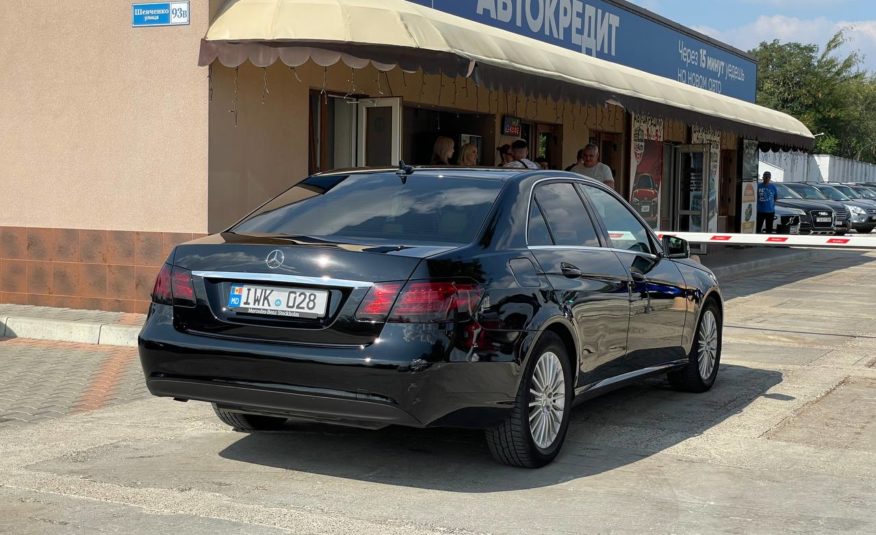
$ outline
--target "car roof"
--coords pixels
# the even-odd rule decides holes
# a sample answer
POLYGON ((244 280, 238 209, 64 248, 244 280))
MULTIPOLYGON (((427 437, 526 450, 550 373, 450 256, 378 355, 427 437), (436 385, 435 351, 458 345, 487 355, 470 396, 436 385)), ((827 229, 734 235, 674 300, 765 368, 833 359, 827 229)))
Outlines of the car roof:
MULTIPOLYGON (((484 167, 475 167, 469 168, 454 166, 411 166, 413 175, 419 174, 429 176, 443 175, 464 178, 472 178, 505 180, 522 174, 534 172, 539 170, 484 167)), ((359 167, 339 169, 315 174, 312 176, 331 176, 357 174, 374 174, 400 171, 398 167, 359 167)))
MULTIPOLYGON (((502 181, 521 180, 529 178, 542 178, 575 179, 599 185, 603 185, 601 181, 579 174, 561 170, 524 169, 489 167, 430 166, 412 166, 413 172, 408 176, 416 176, 464 178, 484 180, 498 180, 502 181)), ((316 177, 341 176, 355 174, 366 174, 395 173, 399 171, 398 167, 360 167, 356 168, 341 169, 310 175, 316 177)))

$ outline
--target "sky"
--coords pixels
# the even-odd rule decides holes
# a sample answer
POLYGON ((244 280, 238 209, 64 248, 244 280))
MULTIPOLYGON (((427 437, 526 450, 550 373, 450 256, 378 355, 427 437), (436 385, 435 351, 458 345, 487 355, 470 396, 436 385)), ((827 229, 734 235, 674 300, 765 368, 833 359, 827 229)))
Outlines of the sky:
POLYGON ((841 54, 857 50, 863 58, 862 68, 876 75, 876 0, 629 0, 634 3, 673 21, 745 51, 755 48, 762 41, 796 42, 817 44, 821 48, 837 30, 847 28, 848 43, 841 50, 841 54))

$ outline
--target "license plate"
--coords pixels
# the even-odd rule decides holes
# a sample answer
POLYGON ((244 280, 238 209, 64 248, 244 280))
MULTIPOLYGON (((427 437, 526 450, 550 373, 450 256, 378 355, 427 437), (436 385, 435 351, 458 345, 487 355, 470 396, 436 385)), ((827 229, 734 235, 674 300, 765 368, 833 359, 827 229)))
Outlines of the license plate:
POLYGON ((297 288, 277 287, 243 284, 232 284, 228 299, 227 308, 237 311, 258 314, 302 318, 319 318, 324 317, 327 305, 329 291, 297 288))
POLYGON ((648 205, 643 205, 640 207, 640 211, 643 213, 649 213, 650 211, 650 206, 648 205))
POLYGON ((789 234, 795 235, 799 234, 799 225, 794 225, 789 227, 789 234))
POLYGON ((821 222, 819 223, 827 222, 831 222, 831 218, 829 217, 818 217, 817 219, 816 217, 816 222, 821 222))

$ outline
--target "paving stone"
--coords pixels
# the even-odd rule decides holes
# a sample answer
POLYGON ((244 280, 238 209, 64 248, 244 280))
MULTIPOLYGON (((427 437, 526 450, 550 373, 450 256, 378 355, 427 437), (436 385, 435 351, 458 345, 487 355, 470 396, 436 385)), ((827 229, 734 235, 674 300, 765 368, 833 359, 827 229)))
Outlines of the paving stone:
POLYGON ((0 340, 0 427, 62 417, 73 412, 92 410, 146 398, 148 396, 135 348, 124 348, 87 344, 15 338, 0 340), (124 367, 122 373, 104 373, 102 367, 111 359, 120 359, 124 367))

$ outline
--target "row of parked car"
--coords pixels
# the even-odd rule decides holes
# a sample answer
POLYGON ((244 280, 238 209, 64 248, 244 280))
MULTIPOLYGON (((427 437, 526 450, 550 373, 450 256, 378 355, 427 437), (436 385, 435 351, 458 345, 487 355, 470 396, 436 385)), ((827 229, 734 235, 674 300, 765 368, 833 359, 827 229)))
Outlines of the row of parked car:
POLYGON ((782 234, 820 234, 843 235, 853 230, 859 233, 870 233, 876 226, 876 183, 858 184, 824 183, 773 182, 777 190, 774 227, 775 232, 782 234))

